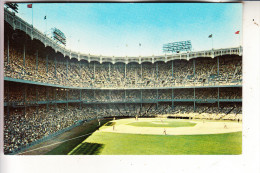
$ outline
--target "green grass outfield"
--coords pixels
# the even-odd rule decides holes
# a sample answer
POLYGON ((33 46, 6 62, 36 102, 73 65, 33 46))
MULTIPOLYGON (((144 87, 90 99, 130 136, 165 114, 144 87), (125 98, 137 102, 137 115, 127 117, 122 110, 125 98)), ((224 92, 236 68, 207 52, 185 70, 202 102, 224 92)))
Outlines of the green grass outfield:
POLYGON ((112 155, 223 155, 242 154, 242 132, 227 133, 223 134, 199 135, 152 135, 130 134, 115 133, 109 132, 104 132, 96 131, 82 143, 72 150, 69 154, 82 155, 89 154, 112 155))

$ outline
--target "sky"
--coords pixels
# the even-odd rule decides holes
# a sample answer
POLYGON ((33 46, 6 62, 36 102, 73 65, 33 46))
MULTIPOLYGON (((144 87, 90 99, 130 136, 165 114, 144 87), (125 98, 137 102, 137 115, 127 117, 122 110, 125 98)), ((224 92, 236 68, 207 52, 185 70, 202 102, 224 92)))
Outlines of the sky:
POLYGON ((238 3, 33 3, 33 8, 27 8, 27 3, 19 3, 19 12, 17 15, 29 23, 39 30, 43 32, 51 33, 51 28, 55 27, 61 30, 67 37, 67 43, 66 48, 74 51, 89 54, 108 56, 141 56, 162 55, 164 54, 162 50, 163 44, 180 41, 191 40, 193 51, 207 50, 214 48, 223 48, 236 47, 241 44, 242 32, 242 4, 238 3), (208 38, 209 34, 213 34, 213 38, 208 38), (234 34, 236 31, 240 31, 239 35, 234 34), (46 20, 43 19, 46 15, 46 20))

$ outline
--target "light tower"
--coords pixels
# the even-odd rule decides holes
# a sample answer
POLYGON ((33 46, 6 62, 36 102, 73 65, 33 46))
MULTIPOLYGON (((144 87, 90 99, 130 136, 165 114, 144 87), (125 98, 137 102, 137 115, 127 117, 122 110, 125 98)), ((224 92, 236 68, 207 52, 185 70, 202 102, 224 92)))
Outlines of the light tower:
POLYGON ((188 41, 183 41, 168 43, 163 45, 163 52, 166 53, 178 53, 182 51, 189 52, 192 50, 192 45, 190 40, 186 40, 188 41))

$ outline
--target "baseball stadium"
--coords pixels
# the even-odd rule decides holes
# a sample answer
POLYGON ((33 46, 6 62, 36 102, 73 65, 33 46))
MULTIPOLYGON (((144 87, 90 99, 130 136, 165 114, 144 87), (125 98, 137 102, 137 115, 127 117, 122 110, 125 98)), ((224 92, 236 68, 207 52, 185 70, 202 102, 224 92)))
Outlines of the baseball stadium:
MULTIPOLYGON (((113 56, 97 55, 71 50, 62 45, 66 43, 66 36, 58 29, 53 29, 54 38, 50 37, 11 11, 11 7, 15 7, 14 3, 9 8, 5 7, 4 16, 4 139, 4 153, 10 155, 238 155, 242 154, 242 57, 243 51, 242 46, 194 51, 195 50, 183 51, 179 49, 174 53, 164 53, 160 55, 140 56, 113 56)), ((28 8, 33 8, 29 3, 28 8)), ((211 39, 212 35, 206 39, 211 39)))

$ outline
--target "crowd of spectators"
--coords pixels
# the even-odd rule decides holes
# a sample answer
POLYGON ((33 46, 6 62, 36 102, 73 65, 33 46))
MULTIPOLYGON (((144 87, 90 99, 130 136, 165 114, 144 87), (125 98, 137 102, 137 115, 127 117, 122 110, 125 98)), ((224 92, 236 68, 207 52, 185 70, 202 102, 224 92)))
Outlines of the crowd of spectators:
MULTIPOLYGON (((64 86, 94 88, 96 89, 73 89, 26 84, 5 81, 4 94, 4 101, 11 104, 5 107, 4 126, 4 149, 7 153, 27 144, 72 125, 81 120, 99 117, 134 116, 144 116, 173 115, 179 117, 234 120, 237 119, 242 119, 242 105, 222 104, 219 110, 217 105, 205 104, 196 104, 196 110, 192 102, 186 104, 178 102, 175 106, 170 102, 166 103, 162 102, 156 103, 156 99, 163 100, 198 99, 203 100, 214 99, 218 98, 218 88, 205 88, 187 89, 152 89, 152 87, 190 86, 213 85, 236 85, 242 83, 242 61, 241 57, 219 57, 219 74, 217 67, 217 59, 205 58, 200 58, 193 60, 176 60, 165 63, 163 62, 157 62, 153 64, 145 62, 141 64, 133 63, 126 64, 122 63, 111 64, 111 63, 88 62, 84 60, 78 61, 74 59, 70 60, 60 56, 55 58, 50 56, 48 58, 38 53, 38 63, 36 63, 36 54, 29 49, 24 55, 23 48, 12 45, 9 51, 9 63, 7 56, 7 49, 4 50, 4 66, 5 76, 16 79, 20 79, 64 86), (58 103, 55 101, 67 101, 65 100, 74 101, 72 100, 83 101, 78 103, 58 103), (131 88, 128 90, 114 90, 117 88, 131 88), (135 88, 147 88, 142 91, 135 88), (108 88, 113 90, 104 90, 101 88, 108 88), (35 102, 47 102, 45 103, 35 104, 35 102), (146 103, 141 104, 141 98, 146 103), (101 104, 109 101, 110 104, 101 104), (25 54, 25 61, 22 59, 25 54)), ((219 99, 242 99, 242 91, 241 87, 235 88, 228 88, 219 88, 219 99)))
POLYGON ((63 104, 54 104, 46 105, 31 106, 25 107, 10 108, 9 113, 5 109, 4 124, 4 148, 6 153, 11 152, 20 147, 61 130, 74 124, 81 120, 86 120, 91 118, 112 117, 124 116, 126 117, 133 116, 131 117, 140 116, 151 117, 163 115, 180 117, 213 119, 230 119, 228 120, 242 119, 242 105, 222 105, 219 110, 216 105, 204 104, 206 105, 196 105, 196 109, 195 112, 193 104, 178 104, 173 106, 169 103, 163 103, 157 104, 153 103, 137 104, 82 104, 82 105, 74 103, 74 104, 63 104))
POLYGON ((174 91, 170 90, 159 90, 158 93, 158 99, 166 99, 167 100, 172 99, 172 92, 174 91))
POLYGON ((22 108, 14 108, 10 109, 9 115, 7 115, 7 111, 5 112, 4 123, 4 146, 5 152, 10 152, 20 147, 37 140, 43 137, 75 124, 78 121, 84 119, 86 114, 82 114, 79 110, 79 107, 74 105, 70 106, 67 110, 64 104, 57 105, 57 109, 55 106, 49 106, 49 111, 47 111, 46 106, 37 106, 22 108))
MULTIPOLYGON (((194 92, 194 88, 170 89, 164 89, 128 90, 110 90, 74 89, 51 87, 37 85, 27 84, 18 84, 14 82, 7 82, 6 80, 4 90, 4 102, 27 102, 52 101, 74 101, 97 102, 140 102, 142 98, 142 102, 149 101, 154 101, 154 103, 157 99, 160 101, 168 101, 172 100, 176 101, 184 99, 184 100, 191 101, 195 99, 201 101, 214 100, 218 100, 218 88, 196 88, 194 92)), ((242 88, 238 87, 226 87, 219 89, 219 99, 242 99, 242 88)))
POLYGON ((9 52, 9 64, 7 60, 7 50, 4 51, 5 76, 13 78, 40 82, 60 85, 65 86, 96 88, 141 88, 162 87, 183 86, 234 85, 242 83, 242 57, 219 57, 219 75, 217 69, 217 58, 200 58, 188 61, 186 60, 176 60, 165 63, 165 62, 148 63, 146 62, 141 64, 133 63, 126 64, 122 63, 111 64, 111 63, 88 62, 84 60, 78 61, 75 59, 64 58, 60 56, 56 58, 52 57, 48 57, 48 59, 40 54, 38 56, 38 65, 36 62, 36 54, 29 51, 25 53, 25 61, 23 61, 23 52, 21 48, 13 46, 11 46, 9 52))
POLYGON ((199 88, 201 89, 196 89, 195 94, 195 98, 198 99, 206 100, 207 99, 217 99, 218 97, 218 92, 217 88, 199 88))
POLYGON ((242 88, 221 88, 220 91, 220 99, 242 99, 242 88))
POLYGON ((177 89, 175 90, 174 91, 174 99, 193 99, 194 97, 194 89, 184 89, 186 90, 181 89, 177 89))

